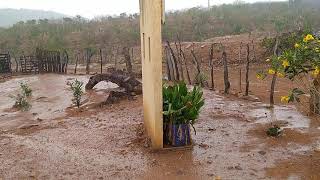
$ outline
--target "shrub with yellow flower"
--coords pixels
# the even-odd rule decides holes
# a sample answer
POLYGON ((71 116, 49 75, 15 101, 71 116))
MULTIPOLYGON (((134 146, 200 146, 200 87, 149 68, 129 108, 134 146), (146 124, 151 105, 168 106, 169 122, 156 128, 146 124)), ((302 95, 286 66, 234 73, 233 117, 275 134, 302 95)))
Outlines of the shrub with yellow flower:
POLYGON ((285 75, 283 73, 279 72, 278 71, 277 76, 281 78, 285 77, 285 75))
MULTIPOLYGON (((290 79, 290 80, 294 80, 297 76, 301 74, 305 76, 311 74, 313 78, 320 78, 320 41, 319 37, 309 34, 306 35, 301 38, 301 34, 295 34, 289 38, 291 38, 284 42, 285 46, 284 50, 282 51, 280 55, 272 57, 270 62, 271 66, 267 71, 269 75, 277 75, 277 77, 286 77, 290 79), (287 42, 290 45, 286 45, 287 42)), ((282 96, 281 101, 286 103, 290 102, 299 101, 299 96, 303 94, 303 92, 295 88, 289 96, 282 96)))
POLYGON ((286 68, 290 66, 290 64, 288 60, 283 60, 282 65, 285 69, 286 68))
POLYGON ((312 74, 315 78, 319 76, 318 75, 320 74, 320 68, 319 67, 315 67, 315 69, 312 73, 312 74))
POLYGON ((282 96, 281 98, 281 102, 286 103, 288 103, 290 99, 290 97, 288 96, 282 96))
POLYGON ((274 75, 275 74, 275 70, 273 69, 269 69, 268 72, 269 74, 274 75))
POLYGON ((314 39, 313 35, 309 34, 305 36, 303 40, 305 42, 313 41, 314 39))

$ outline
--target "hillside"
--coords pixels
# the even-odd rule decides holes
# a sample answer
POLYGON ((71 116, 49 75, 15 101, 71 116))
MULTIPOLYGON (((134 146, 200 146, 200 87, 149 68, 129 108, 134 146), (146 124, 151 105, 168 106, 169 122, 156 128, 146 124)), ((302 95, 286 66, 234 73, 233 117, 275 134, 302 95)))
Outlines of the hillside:
POLYGON ((8 27, 20 21, 25 21, 34 19, 38 20, 39 19, 55 19, 59 18, 66 17, 66 15, 50 11, 35 10, 23 9, 0 9, 0 27, 8 27))
MULTIPOLYGON (((286 2, 269 2, 234 4, 226 4, 219 6, 213 6, 209 9, 200 7, 176 11, 171 11, 166 13, 166 22, 163 26, 163 40, 176 41, 178 35, 181 42, 200 42, 217 37, 252 33, 267 32, 268 36, 278 31, 293 31, 299 29, 306 29, 311 28, 315 30, 320 28, 320 23, 319 19, 320 9, 318 6, 300 2, 309 2, 317 3, 318 1, 311 0, 301 1, 295 0, 290 3, 286 2)), ((91 49, 96 50, 100 47, 110 54, 114 51, 118 52, 123 46, 130 47, 139 46, 140 42, 139 21, 139 14, 122 14, 119 16, 104 16, 89 20, 79 16, 71 18, 65 18, 53 21, 42 20, 25 23, 18 23, 9 28, 0 30, 0 50, 5 52, 10 51, 20 55, 23 52, 27 54, 33 53, 37 47, 53 50, 67 50, 72 54, 82 52, 86 49, 91 49)))

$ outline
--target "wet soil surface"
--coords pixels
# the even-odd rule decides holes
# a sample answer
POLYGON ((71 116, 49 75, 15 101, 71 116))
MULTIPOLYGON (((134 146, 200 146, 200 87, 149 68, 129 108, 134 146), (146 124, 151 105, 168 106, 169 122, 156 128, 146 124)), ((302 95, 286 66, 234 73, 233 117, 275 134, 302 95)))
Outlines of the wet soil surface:
POLYGON ((133 99, 109 106, 99 106, 106 99, 111 88, 118 88, 112 83, 101 83, 92 91, 86 93, 83 99, 83 105, 79 110, 71 104, 72 94, 66 82, 78 79, 86 83, 89 76, 72 76, 47 74, 43 75, 14 77, 1 83, 0 94, 0 179, 213 179, 221 177, 223 179, 320 179, 320 120, 315 117, 308 117, 297 111, 295 106, 285 105, 277 105, 274 109, 270 109, 265 103, 254 97, 245 100, 232 95, 227 97, 209 90, 204 90, 206 101, 205 106, 196 125, 197 134, 193 136, 194 144, 193 148, 184 150, 169 150, 155 151, 151 150, 143 129, 143 120, 142 97, 138 96, 133 99), (12 109, 14 101, 7 96, 17 94, 20 81, 28 82, 33 90, 33 95, 30 100, 32 107, 29 111, 23 112, 12 109), (277 124, 284 128, 282 136, 275 138, 267 137, 265 130, 273 124, 277 124))

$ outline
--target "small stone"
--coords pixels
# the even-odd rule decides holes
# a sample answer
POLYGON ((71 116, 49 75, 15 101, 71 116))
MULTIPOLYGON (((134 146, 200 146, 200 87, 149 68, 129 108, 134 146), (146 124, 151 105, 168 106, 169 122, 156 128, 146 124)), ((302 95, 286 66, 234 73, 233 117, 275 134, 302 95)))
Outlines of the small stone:
POLYGON ((256 174, 254 173, 250 173, 251 176, 256 176, 256 174))
POLYGON ((210 176, 208 177, 213 177, 215 175, 211 173, 206 175, 210 176))
POLYGON ((235 168, 232 166, 227 167, 228 170, 233 170, 235 168))
POLYGON ((244 170, 238 165, 234 167, 236 170, 244 170))
POLYGON ((209 128, 209 130, 210 132, 215 131, 216 131, 216 128, 209 128))
POLYGON ((265 155, 267 153, 264 151, 259 151, 258 153, 262 155, 265 155))
POLYGON ((183 175, 183 171, 184 170, 180 169, 177 171, 177 175, 183 175))
POLYGON ((209 147, 209 145, 201 143, 202 144, 199 144, 200 147, 206 149, 210 148, 209 147))
POLYGON ((38 113, 32 113, 33 117, 34 116, 38 115, 38 113))
POLYGON ((157 164, 157 160, 155 159, 153 159, 151 163, 153 166, 157 164))
POLYGON ((209 161, 208 159, 207 164, 212 164, 213 163, 210 159, 209 161))
POLYGON ((144 146, 145 148, 149 148, 150 147, 148 141, 145 141, 144 146))
POLYGON ((36 120, 40 122, 44 120, 40 118, 37 118, 38 119, 36 120))
POLYGON ((320 152, 320 144, 319 146, 315 148, 315 152, 320 152))
POLYGON ((23 125, 18 128, 20 129, 28 129, 39 126, 38 124, 31 124, 29 125, 23 125))

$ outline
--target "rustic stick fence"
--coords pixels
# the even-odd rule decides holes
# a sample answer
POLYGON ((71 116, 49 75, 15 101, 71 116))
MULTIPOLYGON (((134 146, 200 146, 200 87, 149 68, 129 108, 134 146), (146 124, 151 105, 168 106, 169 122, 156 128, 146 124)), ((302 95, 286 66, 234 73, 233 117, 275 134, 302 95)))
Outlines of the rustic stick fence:
POLYGON ((0 73, 9 73, 13 72, 11 70, 11 62, 10 60, 11 58, 9 53, 5 53, 7 54, 0 54, 0 73))
POLYGON ((67 69, 69 58, 68 54, 66 51, 62 52, 58 51, 50 51, 37 48, 35 52, 35 56, 31 55, 29 56, 21 55, 19 61, 20 59, 20 71, 23 73, 67 73, 67 69))

